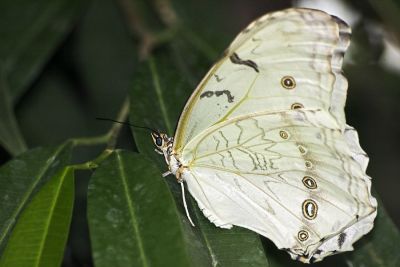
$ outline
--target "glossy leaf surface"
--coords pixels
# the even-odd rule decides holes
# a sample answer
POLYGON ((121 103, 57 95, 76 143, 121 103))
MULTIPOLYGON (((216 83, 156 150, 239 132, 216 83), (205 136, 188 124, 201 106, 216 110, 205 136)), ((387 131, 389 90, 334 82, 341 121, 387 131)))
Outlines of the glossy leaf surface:
POLYGON ((22 267, 26 266, 49 267, 60 266, 63 256, 71 219, 74 199, 74 180, 73 169, 66 167, 51 177, 51 180, 34 196, 32 200, 20 216, 8 242, 0 261, 0 266, 17 266, 22 267))
POLYGON ((190 258, 185 243, 180 219, 177 214, 173 199, 163 178, 158 175, 157 169, 152 162, 137 154, 125 151, 116 151, 99 168, 91 178, 88 196, 88 215, 94 261, 97 267, 106 266, 179 266, 208 266, 204 258, 190 258))
POLYGON ((35 193, 58 172, 68 164, 70 155, 71 147, 69 143, 53 148, 40 148, 29 151, 3 165, 0 169, 0 193, 2 206, 0 210, 0 251, 3 249, 12 230, 20 214, 24 208, 31 200, 35 193))

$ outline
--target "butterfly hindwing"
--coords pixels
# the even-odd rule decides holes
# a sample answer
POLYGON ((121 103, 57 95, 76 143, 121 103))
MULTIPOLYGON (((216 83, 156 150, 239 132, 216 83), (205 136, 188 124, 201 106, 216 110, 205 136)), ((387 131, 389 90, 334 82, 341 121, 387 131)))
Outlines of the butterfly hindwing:
MULTIPOLYGON (((330 114, 325 111, 303 110, 291 110, 278 112, 255 114, 230 120, 210 128, 187 144, 182 155, 187 161, 190 171, 183 174, 190 191, 207 217, 218 226, 227 227, 238 225, 255 231, 269 238, 280 248, 291 248, 290 251, 297 251, 295 255, 313 255, 332 238, 338 239, 341 233, 349 228, 353 234, 358 231, 364 234, 372 228, 372 221, 376 214, 376 200, 370 196, 371 183, 361 163, 354 158, 357 154, 349 146, 345 137, 330 114), (361 222, 355 227, 357 221, 361 222)), ((355 240, 350 238, 348 242, 327 248, 317 256, 321 257, 335 250, 343 249, 350 250, 355 240)))

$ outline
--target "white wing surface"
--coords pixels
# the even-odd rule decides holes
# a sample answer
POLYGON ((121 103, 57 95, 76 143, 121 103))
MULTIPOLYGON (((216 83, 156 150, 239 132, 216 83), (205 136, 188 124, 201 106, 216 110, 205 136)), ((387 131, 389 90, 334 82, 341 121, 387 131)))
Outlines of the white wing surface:
POLYGON ((188 101, 180 118, 175 136, 174 151, 179 154, 185 145, 194 137, 213 125, 235 117, 250 113, 294 109, 301 108, 325 110, 331 114, 340 128, 345 129, 344 107, 347 89, 347 81, 341 71, 343 55, 349 44, 351 30, 343 21, 322 11, 307 9, 288 9, 265 15, 252 23, 238 35, 219 61, 214 65, 196 89, 188 101))
POLYGON ((250 229, 272 240, 279 248, 287 250, 294 258, 306 262, 319 260, 328 255, 341 251, 353 250, 352 244, 373 227, 377 204, 370 192, 371 185, 370 179, 365 173, 364 154, 358 144, 353 146, 348 144, 357 138, 349 127, 345 136, 331 115, 325 110, 290 110, 278 112, 244 115, 213 126, 202 133, 188 143, 182 153, 182 162, 187 168, 183 174, 189 190, 207 217, 218 226, 226 228, 236 225, 250 229))
POLYGON ((186 181, 189 190, 206 216, 219 227, 229 228, 235 225, 250 229, 272 240, 279 248, 287 250, 293 258, 306 262, 318 261, 328 255, 353 249, 352 244, 372 229, 378 203, 371 195, 371 182, 365 172, 369 159, 359 145, 357 132, 346 124, 344 111, 347 89, 347 80, 342 74, 342 61, 350 39, 350 29, 343 21, 322 11, 307 9, 289 9, 268 14, 256 20, 238 35, 221 58, 210 70, 189 99, 180 118, 174 139, 172 154, 168 154, 171 172, 186 181))

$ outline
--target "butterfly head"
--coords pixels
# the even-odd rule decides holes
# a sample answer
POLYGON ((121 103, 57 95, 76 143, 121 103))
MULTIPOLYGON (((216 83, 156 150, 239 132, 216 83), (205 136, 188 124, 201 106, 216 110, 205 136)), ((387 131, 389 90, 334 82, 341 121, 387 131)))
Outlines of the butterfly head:
POLYGON ((166 160, 168 164, 169 162, 170 156, 172 152, 173 141, 173 137, 169 137, 165 134, 157 131, 153 131, 152 130, 151 135, 153 142, 156 147, 156 152, 160 154, 165 155, 164 156, 166 160))

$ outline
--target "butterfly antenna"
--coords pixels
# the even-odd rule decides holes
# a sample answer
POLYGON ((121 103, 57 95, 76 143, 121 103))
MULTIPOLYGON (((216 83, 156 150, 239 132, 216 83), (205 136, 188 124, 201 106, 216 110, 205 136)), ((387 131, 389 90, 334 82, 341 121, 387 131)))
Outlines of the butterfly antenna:
POLYGON ((107 118, 105 118, 97 117, 96 120, 110 121, 113 122, 118 123, 132 127, 137 128, 145 129, 153 132, 159 133, 159 131, 151 128, 149 127, 144 126, 140 126, 132 124, 125 122, 123 122, 107 118))
POLYGON ((183 202, 187 218, 189 219, 190 223, 194 228, 195 226, 195 225, 192 220, 189 213, 187 206, 185 195, 185 191, 183 181, 181 181, 179 182, 181 186, 183 202))

